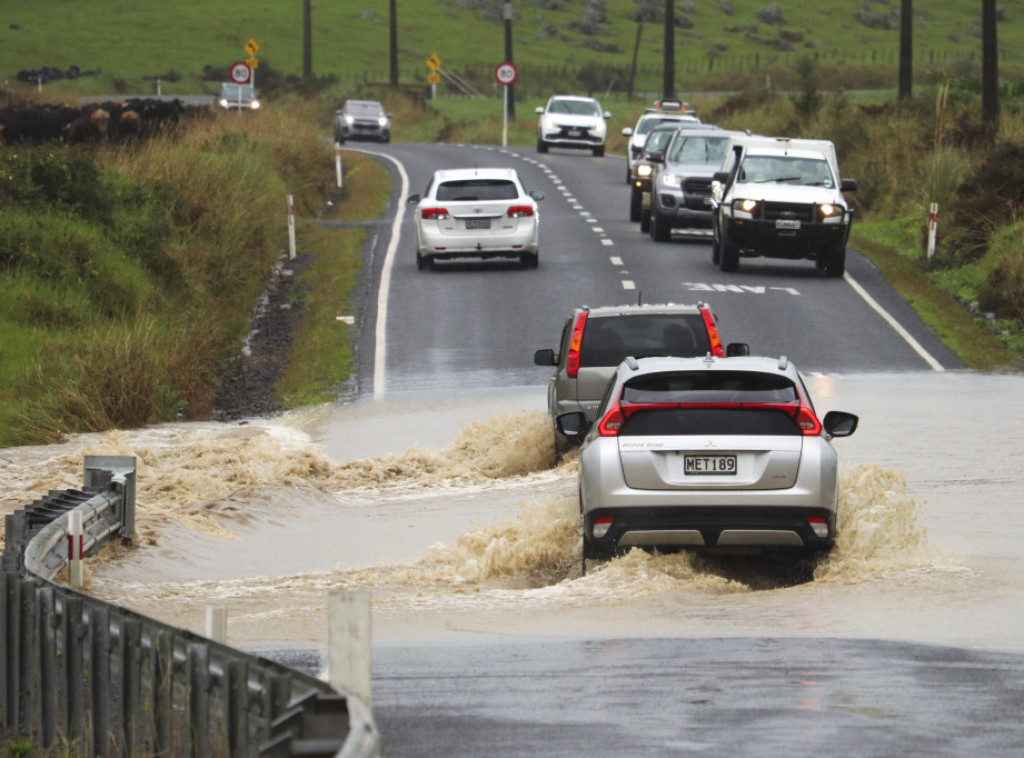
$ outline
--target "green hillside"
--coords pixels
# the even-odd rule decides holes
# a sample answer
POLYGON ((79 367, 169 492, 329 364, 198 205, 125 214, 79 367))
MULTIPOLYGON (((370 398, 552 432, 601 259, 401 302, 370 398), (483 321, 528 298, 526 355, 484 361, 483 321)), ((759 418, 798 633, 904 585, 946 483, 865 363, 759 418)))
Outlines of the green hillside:
MULTIPOLYGON (((233 62, 246 59, 245 42, 257 40, 260 67, 296 77, 302 70, 302 2, 274 3, 245 0, 180 0, 164 3, 112 0, 36 0, 30 3, 6 3, 0 13, 0 77, 13 84, 19 71, 50 66, 103 72, 99 75, 46 85, 57 92, 152 92, 159 76, 164 93, 211 92, 233 62)), ((791 68, 801 56, 816 56, 822 66, 893 68, 898 48, 898 1, 841 0, 825 3, 778 3, 782 21, 773 22, 770 3, 758 0, 677 0, 678 26, 675 36, 679 89, 689 90, 707 78, 708 70, 748 70, 772 64, 791 68)), ((624 89, 637 37, 639 14, 645 17, 637 61, 641 86, 659 86, 664 40, 661 0, 513 0, 514 59, 519 67, 524 95, 535 81, 561 76, 570 84, 580 69, 597 67, 600 88, 624 89)), ((504 58, 503 0, 397 0, 400 80, 406 84, 424 82, 429 71, 424 62, 431 53, 441 57, 443 68, 468 76, 478 87, 492 87, 491 71, 504 58)), ((312 4, 314 75, 334 81, 344 90, 359 82, 388 80, 388 1, 362 0, 357 2, 312 4)), ((915 73, 919 80, 932 81, 967 72, 980 57, 980 3, 975 0, 916 0, 915 4, 915 73)), ((1024 2, 1008 0, 1000 6, 999 36, 1002 66, 1020 68, 1024 61, 1024 2)))

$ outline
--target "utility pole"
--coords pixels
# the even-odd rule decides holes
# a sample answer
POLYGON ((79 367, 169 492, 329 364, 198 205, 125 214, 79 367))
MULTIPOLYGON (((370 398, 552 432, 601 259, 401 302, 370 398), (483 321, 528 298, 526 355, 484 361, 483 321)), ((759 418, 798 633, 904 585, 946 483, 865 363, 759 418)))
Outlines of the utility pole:
POLYGON ((913 24, 913 0, 901 0, 900 23, 900 39, 898 85, 898 96, 900 100, 908 100, 912 98, 912 72, 913 50, 912 40, 913 24))
POLYGON ((389 81, 392 86, 397 86, 399 82, 398 61, 397 20, 396 0, 389 0, 389 58, 390 66, 389 81))
POLYGON ((674 69, 674 0, 665 0, 664 55, 663 90, 663 98, 670 99, 675 98, 674 69))
POLYGON ((303 59, 302 64, 303 76, 303 80, 309 82, 313 77, 312 33, 311 12, 311 0, 303 0, 303 59))
MULTIPOLYGON (((503 16, 504 20, 504 30, 505 62, 514 64, 513 57, 512 26, 512 13, 511 0, 504 0, 503 16)), ((505 94, 508 105, 508 119, 515 119, 515 109, 514 84, 506 85, 507 92, 505 94)))
POLYGON ((998 95, 998 64, 996 4, 994 0, 982 0, 982 120, 993 127, 993 134, 998 121, 999 110, 998 95))

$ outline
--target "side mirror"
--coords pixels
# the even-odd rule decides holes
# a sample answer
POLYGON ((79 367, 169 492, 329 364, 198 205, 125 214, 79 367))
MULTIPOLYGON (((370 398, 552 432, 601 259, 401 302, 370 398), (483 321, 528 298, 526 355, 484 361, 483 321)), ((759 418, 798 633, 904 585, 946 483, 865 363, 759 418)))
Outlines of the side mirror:
POLYGON ((603 115, 605 119, 609 119, 612 117, 612 113, 609 111, 604 111, 603 115))
POLYGON ((740 343, 729 343, 726 348, 726 357, 750 356, 749 343, 740 343))
POLYGON ((538 114, 543 114, 544 112, 544 108, 542 107, 537 107, 534 111, 538 114))
POLYGON ((407 202, 409 204, 416 204, 420 202, 421 198, 420 194, 413 194, 408 197, 407 202))
POLYGON ((839 411, 831 411, 826 414, 822 423, 825 431, 832 437, 846 437, 852 435, 855 431, 858 425, 859 420, 858 416, 850 413, 839 411))
POLYGON ((622 129, 621 133, 622 135, 627 137, 631 137, 633 133, 633 129, 630 127, 626 127, 622 129))
POLYGON ((579 439, 586 435, 590 425, 584 413, 579 411, 566 412, 555 417, 555 425, 559 432, 565 436, 572 439, 579 439))
POLYGON ((842 179, 840 187, 841 191, 846 192, 851 192, 857 190, 857 183, 855 179, 842 179))
POLYGON ((536 351, 534 355, 534 363, 535 365, 548 367, 557 365, 557 359, 553 350, 549 349, 542 349, 536 351))
POLYGON ((664 151, 659 150, 655 150, 645 154, 645 157, 649 162, 663 164, 665 159, 664 151))
POLYGON ((530 197, 536 201, 543 201, 545 197, 544 192, 537 190, 533 190, 529 192, 530 197))

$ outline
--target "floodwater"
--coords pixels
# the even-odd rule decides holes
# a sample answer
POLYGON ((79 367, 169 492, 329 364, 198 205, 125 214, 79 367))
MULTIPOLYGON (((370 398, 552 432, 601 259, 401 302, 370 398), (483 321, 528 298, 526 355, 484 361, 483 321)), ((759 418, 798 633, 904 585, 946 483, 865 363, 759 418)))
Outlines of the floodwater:
POLYGON ((53 489, 80 486, 83 454, 137 455, 137 541, 132 549, 111 548, 87 565, 88 591, 168 622, 202 631, 207 604, 229 609, 229 642, 242 647, 321 645, 325 643, 327 594, 335 588, 372 591, 374 643, 380 645, 496 643, 515 638, 791 637, 874 639, 933 643, 1002 651, 1024 651, 1024 485, 1024 377, 963 372, 807 376, 819 414, 837 408, 861 415, 856 435, 836 441, 842 472, 839 543, 829 559, 797 584, 768 565, 707 562, 684 554, 656 556, 637 551, 580 575, 574 460, 553 466, 552 435, 543 410, 543 387, 495 397, 362 401, 241 424, 186 423, 75 438, 61 445, 0 450, 0 511, 8 512, 53 489))

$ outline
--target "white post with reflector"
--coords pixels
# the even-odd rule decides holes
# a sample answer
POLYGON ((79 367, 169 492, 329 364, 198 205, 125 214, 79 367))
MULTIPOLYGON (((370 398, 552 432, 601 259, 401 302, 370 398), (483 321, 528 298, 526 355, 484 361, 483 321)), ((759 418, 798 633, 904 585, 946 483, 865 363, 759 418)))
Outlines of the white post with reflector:
POLYGON ((935 254, 936 243, 938 203, 930 203, 928 231, 928 237, 927 257, 930 262, 935 254))
POLYGON ((335 162, 337 187, 342 189, 343 183, 343 172, 341 152, 341 148, 340 144, 336 142, 335 145, 336 157, 335 162))
POLYGON ((82 517, 80 512, 73 510, 68 513, 68 578, 69 586, 75 590, 81 590, 83 583, 83 566, 82 559, 84 536, 82 517))
POLYGON ((288 220, 289 259, 293 261, 296 256, 295 220, 293 196, 288 194, 287 198, 288 220))
POLYGON ((227 631, 228 609, 224 606, 206 606, 206 636, 210 639, 223 644, 227 643, 227 631))

